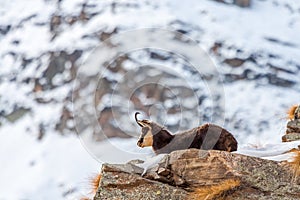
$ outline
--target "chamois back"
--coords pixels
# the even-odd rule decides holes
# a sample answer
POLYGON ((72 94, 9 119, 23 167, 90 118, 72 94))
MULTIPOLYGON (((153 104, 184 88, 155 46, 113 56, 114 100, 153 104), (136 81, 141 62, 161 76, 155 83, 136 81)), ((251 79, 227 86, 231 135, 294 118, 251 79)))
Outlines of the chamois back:
POLYGON ((154 135, 153 140, 153 146, 152 144, 153 149, 156 154, 169 153, 176 150, 180 150, 192 148, 208 150, 212 149, 217 150, 227 151, 229 152, 236 151, 238 144, 234 136, 225 129, 224 129, 219 126, 212 124, 204 124, 204 125, 194 128, 190 130, 171 135, 168 131, 164 129, 160 132, 154 135))

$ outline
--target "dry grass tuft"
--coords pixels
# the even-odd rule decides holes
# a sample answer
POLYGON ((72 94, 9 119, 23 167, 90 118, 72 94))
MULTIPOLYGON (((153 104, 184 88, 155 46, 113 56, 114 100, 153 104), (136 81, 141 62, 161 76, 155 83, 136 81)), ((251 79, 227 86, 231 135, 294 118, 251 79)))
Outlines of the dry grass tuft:
POLYGON ((211 200, 218 195, 220 195, 225 192, 239 186, 240 185, 240 181, 239 180, 229 179, 230 180, 226 180, 217 185, 208 186, 204 186, 200 188, 195 189, 195 191, 190 194, 192 195, 189 195, 188 199, 195 200, 211 200))
POLYGON ((92 190, 92 194, 96 194, 96 193, 98 189, 99 184, 101 180, 101 175, 100 173, 95 176, 90 178, 90 183, 92 190))
POLYGON ((295 154, 293 159, 290 163, 289 161, 289 165, 292 167, 293 173, 292 182, 295 182, 299 176, 300 174, 300 150, 298 149, 293 149, 289 151, 292 152, 295 154))
POLYGON ((290 108, 287 113, 287 119, 292 120, 294 120, 295 114, 296 108, 297 110, 298 105, 294 105, 291 107, 290 108))
POLYGON ((80 198, 80 200, 91 200, 91 199, 87 197, 84 197, 80 198))
POLYGON ((80 200, 92 200, 94 195, 95 195, 98 189, 99 184, 101 180, 101 174, 96 173, 92 175, 88 178, 87 177, 87 182, 84 184, 88 186, 88 188, 87 188, 90 192, 87 194, 81 197, 80 196, 80 200))

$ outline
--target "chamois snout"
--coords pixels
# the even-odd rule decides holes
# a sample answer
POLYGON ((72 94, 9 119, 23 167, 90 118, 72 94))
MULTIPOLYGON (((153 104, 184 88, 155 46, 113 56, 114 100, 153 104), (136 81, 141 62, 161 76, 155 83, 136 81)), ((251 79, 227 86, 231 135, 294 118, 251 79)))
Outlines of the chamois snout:
POLYGON ((143 138, 140 138, 137 143, 138 146, 140 147, 144 146, 142 145, 143 143, 143 138))
POLYGON ((144 148, 142 147, 152 146, 153 142, 153 138, 152 134, 151 129, 147 127, 143 127, 142 130, 142 132, 139 139, 137 143, 138 146, 144 148))

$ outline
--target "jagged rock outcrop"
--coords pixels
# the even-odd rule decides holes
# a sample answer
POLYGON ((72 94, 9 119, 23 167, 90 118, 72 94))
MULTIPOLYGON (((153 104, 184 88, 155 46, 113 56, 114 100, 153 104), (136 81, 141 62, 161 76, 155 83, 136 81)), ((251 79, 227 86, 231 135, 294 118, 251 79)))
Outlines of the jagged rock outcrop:
POLYGON ((300 119, 297 119, 290 121, 287 123, 287 127, 286 134, 282 137, 282 141, 284 142, 288 142, 293 141, 300 140, 300 119))
POLYGON ((300 140, 300 106, 298 105, 299 106, 294 106, 291 114, 292 115, 292 119, 289 120, 291 121, 288 121, 286 129, 286 133, 283 137, 282 135, 282 141, 285 142, 289 142, 293 141, 300 140))
POLYGON ((241 7, 250 7, 251 3, 251 0, 233 0, 233 2, 229 2, 225 0, 214 0, 221 3, 229 4, 233 4, 241 7))
POLYGON ((101 173, 102 177, 96 194, 93 200, 114 199, 150 199, 148 200, 183 199, 220 199, 224 200, 253 199, 287 199, 291 200, 300 198, 300 179, 294 175, 294 169, 289 163, 272 161, 238 154, 212 150, 208 151, 193 149, 175 151, 165 156, 155 167, 151 169, 143 176, 141 176, 143 169, 137 166, 136 164, 143 161, 136 160, 125 164, 103 164, 101 173))

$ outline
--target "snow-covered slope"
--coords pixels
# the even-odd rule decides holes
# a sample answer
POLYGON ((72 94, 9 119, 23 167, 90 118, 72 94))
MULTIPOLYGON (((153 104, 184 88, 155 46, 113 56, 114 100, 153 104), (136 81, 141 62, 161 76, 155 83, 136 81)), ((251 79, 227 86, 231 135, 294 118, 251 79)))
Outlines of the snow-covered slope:
MULTIPOLYGON (((156 1, 140 0, 113 1, 81 0, 35 0, 31 1, 7 0, 0 3, 0 136, 0 178, 0 199, 77 199, 88 190, 87 177, 99 171, 101 161, 122 162, 134 158, 143 158, 147 155, 151 155, 151 150, 136 148, 136 138, 120 139, 98 142, 93 141, 99 136, 91 135, 77 137, 73 120, 72 91, 76 73, 80 65, 100 43, 108 37, 134 29, 158 27, 183 33, 195 41, 208 53, 215 64, 223 81, 220 85, 224 87, 225 101, 225 127, 235 135, 241 145, 253 144, 263 146, 269 143, 280 143, 280 139, 285 130, 285 113, 289 106, 299 103, 300 81, 300 2, 296 0, 253 0, 250 8, 243 8, 230 4, 219 3, 212 0, 190 0, 184 1, 174 0, 156 1)), ((193 73, 190 66, 186 66, 182 59, 158 50, 144 50, 129 53, 127 58, 109 70, 105 79, 107 86, 100 92, 97 110, 104 118, 99 119, 100 125, 109 124, 106 131, 120 137, 137 136, 138 127, 134 123, 132 113, 138 109, 139 99, 151 106, 157 103, 142 92, 132 101, 132 110, 123 110, 114 104, 121 114, 116 117, 118 123, 113 120, 104 100, 115 82, 125 72, 131 71, 142 63, 147 62, 182 69, 181 73, 193 73), (124 129, 129 132, 124 136, 118 128, 118 124, 128 124, 128 119, 131 123, 124 129)), ((188 91, 182 104, 164 99, 164 106, 170 106, 167 125, 172 130, 178 130, 176 117, 182 113, 172 108, 181 105, 186 109, 185 127, 192 126, 194 100, 189 92, 198 93, 199 115, 200 123, 211 120, 211 108, 216 109, 210 103, 204 90, 201 94, 203 85, 195 81, 190 88, 182 87, 180 80, 175 73, 166 73, 167 79, 178 91, 188 91)), ((140 69, 141 75, 137 80, 147 79, 144 69, 140 69)), ((158 116, 151 116, 153 120, 163 123, 165 119, 158 116)), ((88 87, 82 87, 83 92, 90 92, 88 87)), ((119 102, 129 101, 120 97, 119 102)))

